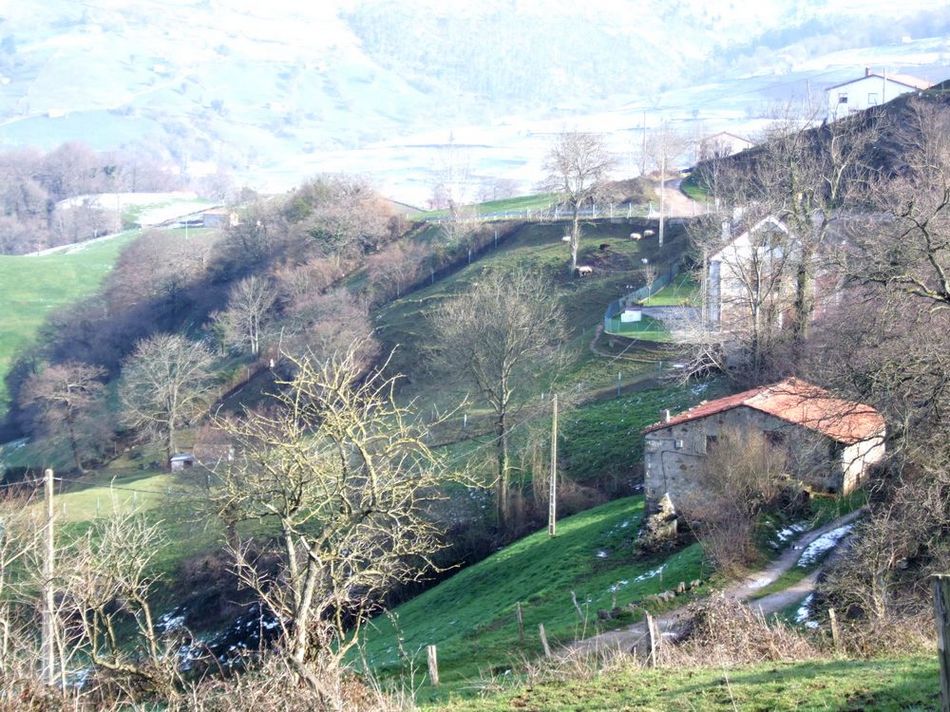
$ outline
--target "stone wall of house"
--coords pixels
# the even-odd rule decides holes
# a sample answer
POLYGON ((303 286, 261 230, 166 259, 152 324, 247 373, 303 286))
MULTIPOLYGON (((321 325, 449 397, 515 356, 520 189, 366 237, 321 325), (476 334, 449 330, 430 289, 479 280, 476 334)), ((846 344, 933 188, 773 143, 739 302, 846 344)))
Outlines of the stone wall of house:
POLYGON ((788 456, 787 471, 810 486, 821 491, 847 493, 864 481, 868 465, 883 457, 883 440, 876 439, 845 447, 823 436, 752 408, 741 406, 702 418, 670 426, 646 434, 644 454, 644 488, 648 510, 652 511, 661 497, 668 492, 675 506, 679 507, 684 497, 702 495, 702 481, 707 451, 724 428, 739 430, 752 428, 764 433, 774 442, 774 446, 783 448, 788 456))

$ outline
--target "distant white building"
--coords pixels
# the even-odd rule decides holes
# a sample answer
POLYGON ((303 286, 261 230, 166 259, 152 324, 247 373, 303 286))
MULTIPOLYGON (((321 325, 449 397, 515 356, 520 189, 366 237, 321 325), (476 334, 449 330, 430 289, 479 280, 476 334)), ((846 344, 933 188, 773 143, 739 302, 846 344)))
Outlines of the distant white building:
POLYGON ((698 161, 702 161, 730 156, 752 147, 754 143, 749 139, 727 132, 720 132, 703 138, 700 142, 698 161))
POLYGON ((884 103, 904 94, 926 90, 932 86, 931 82, 904 74, 878 73, 872 72, 870 68, 865 68, 865 76, 826 88, 827 108, 827 119, 831 121, 844 117, 851 113, 884 103))

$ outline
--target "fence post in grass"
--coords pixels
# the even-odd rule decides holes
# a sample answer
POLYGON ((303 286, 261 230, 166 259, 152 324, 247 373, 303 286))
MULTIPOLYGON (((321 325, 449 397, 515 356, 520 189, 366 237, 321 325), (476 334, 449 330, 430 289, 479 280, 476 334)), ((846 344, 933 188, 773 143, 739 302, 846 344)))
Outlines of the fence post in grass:
POLYGON ((654 618, 649 612, 645 612, 646 620, 647 633, 649 645, 649 652, 648 663, 650 667, 657 667, 657 656, 659 644, 659 632, 654 618))
POLYGON ((543 622, 538 625, 539 631, 539 635, 544 653, 546 658, 551 658, 551 651, 546 634, 543 622))
POLYGON ((437 649, 436 645, 427 645, 427 657, 430 680, 433 686, 439 686, 439 681, 437 657, 437 649))
POLYGON ((943 575, 934 576, 934 604, 940 666, 941 708, 942 712, 950 712, 950 649, 947 648, 950 644, 950 575, 943 575))
POLYGON ((843 653, 841 635, 836 613, 835 609, 832 606, 828 611, 830 622, 833 642, 836 654, 840 655, 843 653))
POLYGON ((518 639, 524 646, 524 611, 521 610, 521 601, 518 601, 515 605, 515 620, 518 621, 518 639))

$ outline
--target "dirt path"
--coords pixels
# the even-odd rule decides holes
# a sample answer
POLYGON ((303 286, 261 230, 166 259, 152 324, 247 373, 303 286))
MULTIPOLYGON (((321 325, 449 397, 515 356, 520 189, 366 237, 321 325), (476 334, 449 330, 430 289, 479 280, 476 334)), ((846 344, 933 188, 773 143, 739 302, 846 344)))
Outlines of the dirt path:
POLYGON ((664 199, 664 212, 667 217, 691 217, 702 214, 706 211, 705 206, 689 197, 680 190, 681 179, 667 179, 662 186, 657 186, 657 193, 662 192, 664 199))
MULTIPOLYGON (((787 588, 756 600, 750 600, 757 592, 775 581, 783 574, 795 566, 805 548, 824 534, 850 523, 866 513, 863 508, 837 518, 823 526, 804 533, 777 559, 767 567, 732 584, 722 591, 722 596, 747 603, 759 609, 765 614, 776 613, 801 600, 813 590, 822 567, 787 588)), ((608 632, 575 642, 567 647, 568 651, 598 652, 616 649, 644 652, 647 643, 645 623, 640 622, 616 631, 608 632)), ((656 621, 664 636, 672 636, 684 613, 684 606, 658 616, 656 621)))

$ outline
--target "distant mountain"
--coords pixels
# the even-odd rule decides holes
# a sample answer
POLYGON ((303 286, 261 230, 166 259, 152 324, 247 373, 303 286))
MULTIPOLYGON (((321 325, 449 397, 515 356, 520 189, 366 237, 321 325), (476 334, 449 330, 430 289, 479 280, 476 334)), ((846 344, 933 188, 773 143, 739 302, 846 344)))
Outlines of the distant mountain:
MULTIPOLYGON (((900 3, 812 0, 794 2, 710 3, 705 0, 609 0, 579 5, 571 0, 488 0, 467 4, 417 0, 327 0, 305 4, 290 0, 255 3, 245 0, 48 0, 12 3, 0 12, 0 143, 50 147, 68 139, 82 139, 98 150, 137 143, 196 174, 223 168, 254 184, 288 185, 317 170, 379 171, 384 182, 399 184, 401 172, 415 172, 413 180, 422 185, 434 159, 420 153, 418 145, 445 142, 454 127, 506 125, 545 120, 566 121, 633 102, 644 108, 667 105, 670 93, 694 85, 753 75, 779 76, 798 71, 830 53, 888 45, 908 50, 920 38, 950 35, 950 10, 922 0, 900 3)), ((941 42, 910 64, 946 64, 950 46, 941 42)), ((505 170, 528 159, 511 156, 479 171, 505 170)), ((744 103, 764 101, 755 91, 744 103)))

